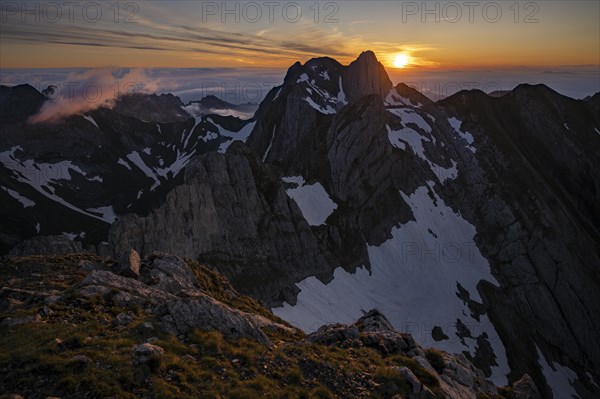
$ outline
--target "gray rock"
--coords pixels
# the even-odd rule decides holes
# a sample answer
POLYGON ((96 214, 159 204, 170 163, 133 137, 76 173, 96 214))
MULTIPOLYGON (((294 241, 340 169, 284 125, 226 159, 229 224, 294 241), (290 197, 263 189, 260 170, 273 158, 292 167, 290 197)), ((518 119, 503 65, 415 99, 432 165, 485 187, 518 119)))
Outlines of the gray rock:
POLYGON ((467 387, 473 387, 474 383, 474 379, 473 374, 469 368, 459 362, 455 360, 450 360, 446 365, 443 371, 443 375, 448 376, 451 380, 456 381, 461 384, 467 387))
POLYGON ((27 316, 15 318, 12 318, 8 317, 3 320, 0 324, 0 325, 8 327, 18 326, 19 325, 32 323, 36 323, 41 321, 41 317, 38 313, 38 315, 32 316, 27 316))
POLYGON ((433 373, 436 373, 436 371, 425 357, 421 356, 412 357, 420 366, 429 371, 433 373))
POLYGON ((144 306, 147 301, 143 296, 135 295, 124 291, 120 291, 112 296, 112 302, 117 306, 122 308, 133 309, 144 306))
POLYGON ((406 352, 408 356, 413 357, 425 357, 426 355, 422 348, 418 347, 415 347, 406 352))
POLYGON ((541 399, 542 397, 539 392, 537 387, 532 379, 529 375, 525 374, 517 381, 513 383, 512 387, 515 399, 541 399))
POLYGON ((81 253, 83 250, 81 242, 72 240, 67 235, 53 235, 49 236, 35 236, 18 244, 9 251, 10 255, 20 256, 41 255, 53 255, 60 254, 81 253))
POLYGON ((57 303, 61 300, 61 296, 57 295, 49 295, 51 296, 47 296, 44 300, 44 303, 49 306, 57 303))
POLYGON ((154 345, 149 343, 145 343, 136 346, 133 348, 132 353, 133 364, 137 366, 147 364, 151 359, 161 358, 164 354, 164 349, 159 346, 154 345))
POLYGON ((85 297, 89 298, 98 297, 103 297, 111 293, 110 287, 104 286, 92 285, 82 287, 78 291, 79 295, 85 297))
POLYGON ((83 261, 79 261, 79 267, 80 265, 79 271, 83 273, 86 273, 97 270, 109 270, 107 266, 102 262, 83 261))
POLYGON ((138 328, 138 330, 142 335, 147 336, 153 333, 154 331, 154 327, 152 323, 150 322, 143 322, 138 328))
POLYGON ((317 343, 325 345, 330 345, 351 346, 357 344, 359 337, 359 331, 357 327, 340 324, 331 324, 322 326, 315 332, 311 334, 307 337, 308 342, 317 343))
POLYGON ((363 332, 371 332, 392 331, 396 331, 391 324, 383 314, 377 309, 374 309, 368 312, 355 323, 359 330, 363 332))
POLYGON ((43 306, 39 313, 42 317, 47 317, 54 313, 48 306, 43 306))
POLYGON ((137 317, 133 312, 129 311, 127 312, 123 312, 118 314, 115 318, 112 323, 113 326, 126 326, 130 324, 137 319, 137 317))
MULTIPOLYGON (((144 278, 149 281, 150 286, 132 278, 116 275, 108 271, 92 271, 81 283, 80 294, 88 296, 101 295, 111 299, 117 305, 122 307, 145 306, 161 320, 160 327, 167 332, 177 335, 186 333, 195 328, 211 331, 215 330, 223 333, 227 339, 250 338, 267 345, 272 345, 261 329, 265 328, 285 330, 291 329, 273 322, 263 317, 243 312, 233 308, 203 293, 199 288, 199 284, 194 274, 187 264, 177 257, 166 255, 155 255, 148 265, 144 278), (185 296, 184 300, 174 294, 185 296)), ((135 319, 133 312, 125 312, 118 315, 114 322, 115 325, 127 325, 135 319)), ((148 323, 143 327, 148 335, 154 328, 148 323)))
POLYGON ((190 290, 198 290, 200 286, 193 272, 181 258, 171 255, 162 255, 161 257, 157 257, 148 265, 149 273, 152 283, 152 287, 176 295, 183 291, 190 290))
POLYGON ((198 294, 185 300, 174 300, 166 302, 162 312, 158 313, 161 317, 161 327, 166 331, 173 334, 179 334, 186 333, 195 328, 199 328, 206 331, 220 331, 227 339, 250 338, 267 345, 271 345, 270 341, 262 331, 259 324, 247 314, 224 304, 204 294, 198 294))
POLYGON ((404 377, 411 386, 412 388, 412 394, 416 394, 420 393, 422 389, 422 385, 421 383, 411 370, 406 367, 397 367, 398 372, 404 377))
POLYGON ((395 331, 387 331, 374 331, 363 333, 361 334, 360 339, 365 346, 374 348, 385 355, 400 353, 404 353, 411 348, 406 339, 406 335, 395 331))
POLYGON ((137 278, 140 273, 140 257, 137 251, 130 249, 122 252, 119 258, 118 265, 118 270, 119 274, 126 277, 137 278))
POLYGON ((112 292, 118 293, 121 292, 130 295, 131 298, 141 303, 155 306, 167 301, 176 298, 171 294, 148 286, 134 279, 116 275, 108 271, 92 271, 81 283, 83 290, 79 290, 80 293, 85 292, 92 292, 97 291, 106 295, 112 292))

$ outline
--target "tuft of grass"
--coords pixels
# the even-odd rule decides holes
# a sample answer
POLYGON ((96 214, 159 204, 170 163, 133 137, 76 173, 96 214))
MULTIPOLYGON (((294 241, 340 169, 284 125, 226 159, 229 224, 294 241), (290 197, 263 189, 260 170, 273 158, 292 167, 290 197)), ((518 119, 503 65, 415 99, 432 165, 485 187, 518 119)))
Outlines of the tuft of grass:
POLYGON ((397 370, 389 367, 377 367, 375 374, 375 381, 380 385, 379 392, 382 396, 387 397, 393 396, 397 394, 401 394, 405 395, 409 393, 411 389, 410 385, 408 383, 397 370))
POLYGON ((432 349, 426 349, 425 352, 427 360, 436 371, 440 372, 446 367, 446 363, 443 356, 442 352, 436 349, 430 348, 432 349))
POLYGON ((332 399, 334 398, 334 394, 327 388, 323 386, 319 386, 310 391, 310 398, 321 399, 332 399))
POLYGON ((301 385, 302 383, 303 377, 302 372, 298 367, 294 367, 289 369, 286 374, 285 379, 288 384, 297 385, 301 385))

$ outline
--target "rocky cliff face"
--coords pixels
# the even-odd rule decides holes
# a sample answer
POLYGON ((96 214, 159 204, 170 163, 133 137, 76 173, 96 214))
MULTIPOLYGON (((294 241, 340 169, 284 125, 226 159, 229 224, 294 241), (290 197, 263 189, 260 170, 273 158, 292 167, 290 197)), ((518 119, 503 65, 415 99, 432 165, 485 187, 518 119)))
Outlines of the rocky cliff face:
POLYGON ((293 301, 297 290, 293 283, 307 275, 325 275, 328 269, 325 257, 321 254, 316 237, 303 217, 295 202, 287 196, 277 170, 270 166, 262 164, 258 156, 242 143, 234 143, 225 154, 209 153, 195 159, 185 170, 185 182, 169 193, 163 204, 144 217, 132 214, 126 215, 114 224, 110 233, 110 243, 116 253, 131 247, 143 254, 149 254, 155 251, 163 251, 220 265, 220 269, 243 292, 251 294, 267 303, 276 304, 284 300, 293 301))
POLYGON ((393 85, 387 74, 384 67, 377 59, 375 55, 372 51, 365 51, 343 71, 342 79, 347 95, 349 101, 353 101, 371 94, 378 94, 383 98, 388 95, 393 85))
MULTIPOLYGON (((481 93, 464 93, 443 101, 441 105, 464 120, 463 128, 472 132, 478 145, 477 164, 468 169, 464 180, 456 181, 447 187, 458 208, 480 228, 478 242, 500 284, 500 289, 482 284, 481 289, 487 299, 490 316, 504 336, 513 373, 535 369, 539 359, 527 348, 536 345, 543 351, 545 358, 570 367, 582 376, 586 370, 599 370, 597 360, 600 353, 593 337, 600 327, 593 315, 600 311, 599 305, 597 268, 600 263, 597 211, 594 204, 598 202, 598 153, 600 143, 594 129, 599 123, 598 116, 583 102, 563 97, 545 87, 522 86, 500 99, 493 99, 481 93), (537 337, 520 341, 510 337, 531 335, 537 337), (486 205, 473 208, 473 202, 486 205), (487 176, 488 182, 484 184, 481 176, 487 176)), ((581 396, 592 395, 582 388, 581 396)))
POLYGON ((0 253, 6 253, 18 243, 35 235, 59 235, 65 233, 85 247, 94 246, 106 241, 108 229, 118 214, 132 212, 145 213, 156 204, 162 202, 166 193, 182 180, 182 171, 193 156, 209 151, 223 151, 236 135, 244 136, 243 128, 252 128, 252 121, 216 115, 191 116, 182 107, 181 100, 171 95, 130 95, 120 98, 112 109, 100 108, 85 114, 74 115, 57 122, 31 124, 26 121, 49 99, 30 86, 2 87, 0 89, 0 179, 0 196, 3 205, 0 211, 0 253))
MULTIPOLYGON (((505 347, 492 349, 493 358, 505 349, 511 379, 528 371, 548 396, 562 392, 560 378, 542 371, 544 362, 573 371, 561 381, 568 387, 575 379, 578 395, 591 398, 596 388, 590 376, 597 374, 596 320, 591 316, 599 312, 597 269, 600 264, 597 208, 600 122, 592 100, 579 101, 566 98, 543 86, 521 86, 505 96, 494 98, 477 91, 465 92, 435 104, 406 86, 399 85, 384 96, 365 97, 330 113, 316 106, 294 125, 282 131, 276 127, 287 123, 286 113, 273 113, 267 125, 258 122, 248 142, 259 154, 264 152, 266 161, 279 165, 287 176, 302 175, 306 181, 321 183, 338 207, 323 226, 312 227, 321 236, 321 246, 333 264, 349 267, 373 264, 373 248, 392 240, 396 225, 408 225, 414 220, 422 224, 416 205, 408 204, 404 195, 424 186, 476 228, 475 242, 495 279, 485 278, 473 289, 465 289, 457 279, 456 296, 465 304, 468 317, 457 315, 458 322, 472 325, 466 332, 470 337, 480 316, 490 318, 505 347), (298 161, 298 154, 311 154, 298 161), (270 137, 269 152, 264 150, 270 137)), ((302 324, 323 294, 329 302, 352 287, 336 289, 335 280, 329 287, 316 289, 307 279, 297 311, 284 309, 279 314, 302 324)), ((409 236, 395 244, 397 253, 406 255, 406 245, 416 245, 419 257, 415 267, 428 267, 427 256, 446 255, 438 248, 457 243, 431 225, 429 232, 436 236, 430 246, 427 239, 409 236)), ((302 79, 291 87, 284 86, 281 93, 290 92, 290 97, 267 98, 260 108, 277 111, 278 102, 289 101, 302 106, 302 79)), ((485 370, 494 362, 483 344, 469 355, 485 370)), ((296 65, 293 75, 310 74, 316 59, 301 68, 296 65)), ((336 312, 349 311, 347 303, 331 313, 324 312, 323 319, 334 320, 336 312)), ((476 338, 481 344, 490 337, 487 333, 476 338)), ((451 328, 450 337, 465 334, 451 328)), ((349 86, 342 80, 347 94, 349 86)))

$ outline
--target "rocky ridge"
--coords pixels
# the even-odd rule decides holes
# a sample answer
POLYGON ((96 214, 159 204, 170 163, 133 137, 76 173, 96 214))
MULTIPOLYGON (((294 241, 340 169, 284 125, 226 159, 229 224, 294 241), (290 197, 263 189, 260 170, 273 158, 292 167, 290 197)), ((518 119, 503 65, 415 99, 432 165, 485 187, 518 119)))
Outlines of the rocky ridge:
POLYGON ((377 310, 370 311, 352 325, 329 325, 308 336, 284 324, 255 302, 241 296, 217 273, 172 255, 158 254, 139 260, 128 252, 121 262, 86 254, 55 256, 9 257, 2 260, 0 272, 14 287, 2 289, 0 330, 18 341, 32 339, 31 345, 7 351, 4 345, 13 345, 12 339, 1 341, 0 369, 7 378, 0 381, 0 390, 27 398, 54 396, 65 398, 115 394, 138 398, 160 393, 162 397, 191 397, 200 393, 213 396, 222 388, 224 396, 253 395, 276 398, 305 392, 306 397, 353 397, 462 398, 526 398, 522 392, 536 392, 536 386, 526 377, 513 387, 496 388, 463 356, 455 356, 421 348, 410 335, 396 332, 383 315, 377 310), (125 277, 121 271, 139 266, 139 277, 125 277), (55 274, 31 273, 34 269, 42 272, 51 266, 55 274), (278 371, 286 368, 294 370, 283 376, 278 371), (78 381, 74 386, 69 380, 75 373, 78 381), (43 280, 45 292, 35 288, 43 280))

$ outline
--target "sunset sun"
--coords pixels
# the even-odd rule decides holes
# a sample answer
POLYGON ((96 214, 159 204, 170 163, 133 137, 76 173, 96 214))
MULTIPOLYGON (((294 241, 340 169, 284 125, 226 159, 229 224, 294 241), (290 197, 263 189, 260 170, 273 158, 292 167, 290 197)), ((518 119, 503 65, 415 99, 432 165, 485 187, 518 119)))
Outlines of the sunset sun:
POLYGON ((410 61, 410 56, 409 56, 405 53, 401 53, 396 55, 394 59, 393 66, 396 68, 404 68, 409 65, 410 61))

